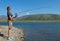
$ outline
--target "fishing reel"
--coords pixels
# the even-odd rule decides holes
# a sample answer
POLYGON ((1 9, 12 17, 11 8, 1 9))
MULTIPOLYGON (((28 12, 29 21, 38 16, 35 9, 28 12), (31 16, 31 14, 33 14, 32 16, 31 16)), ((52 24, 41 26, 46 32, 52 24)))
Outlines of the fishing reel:
POLYGON ((13 21, 16 17, 17 19, 17 17, 18 16, 16 12, 15 15, 11 15, 11 17, 14 16, 11 20, 13 21))
POLYGON ((15 15, 13 18, 18 18, 16 17, 18 16, 16 12, 15 15))

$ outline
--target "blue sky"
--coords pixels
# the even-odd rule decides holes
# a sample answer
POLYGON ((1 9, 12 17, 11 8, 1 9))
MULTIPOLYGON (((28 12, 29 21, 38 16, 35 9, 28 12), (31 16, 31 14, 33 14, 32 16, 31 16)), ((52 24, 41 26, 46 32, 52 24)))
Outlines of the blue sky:
POLYGON ((47 14, 45 13, 50 14, 60 14, 60 0, 0 0, 0 15, 6 15, 6 8, 7 6, 11 6, 12 10, 12 12, 13 14, 17 12, 21 12, 23 13, 18 13, 19 16, 32 14, 47 14), (33 9, 32 11, 22 12, 23 11, 30 10, 33 9), (38 8, 39 8, 39 9, 38 10, 38 8))

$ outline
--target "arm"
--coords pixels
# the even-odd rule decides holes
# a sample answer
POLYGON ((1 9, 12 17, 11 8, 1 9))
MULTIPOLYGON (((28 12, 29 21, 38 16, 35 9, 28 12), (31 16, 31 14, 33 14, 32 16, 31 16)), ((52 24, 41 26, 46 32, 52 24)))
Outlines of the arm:
POLYGON ((16 16, 14 15, 11 17, 14 18, 16 16))
POLYGON ((12 19, 12 18, 16 18, 17 16, 17 12, 14 16, 12 13, 9 17, 12 19))
POLYGON ((11 17, 15 18, 17 17, 17 13, 14 13, 16 14, 11 17))
POLYGON ((14 17, 10 16, 8 16, 12 19, 14 17))
POLYGON ((15 17, 15 15, 11 15, 9 16, 11 19, 15 17))

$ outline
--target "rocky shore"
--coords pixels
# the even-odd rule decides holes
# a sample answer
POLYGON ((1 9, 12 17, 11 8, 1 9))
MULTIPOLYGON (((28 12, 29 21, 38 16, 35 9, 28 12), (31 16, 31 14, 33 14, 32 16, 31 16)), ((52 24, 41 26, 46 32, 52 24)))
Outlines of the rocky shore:
MULTIPOLYGON (((15 27, 12 28, 12 33, 11 31, 13 38, 13 40, 11 41, 24 41, 24 34, 23 30, 15 27)), ((8 26, 0 26, 0 41, 8 41, 10 40, 7 40, 7 36, 8 30, 8 26)))

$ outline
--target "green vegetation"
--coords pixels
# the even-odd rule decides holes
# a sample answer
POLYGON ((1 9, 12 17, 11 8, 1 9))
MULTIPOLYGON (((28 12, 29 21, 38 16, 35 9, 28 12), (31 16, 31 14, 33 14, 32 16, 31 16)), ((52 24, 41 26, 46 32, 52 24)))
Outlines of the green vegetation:
MULTIPOLYGON (((60 22, 60 20, 15 20, 12 22, 60 22)), ((0 22, 7 22, 7 20, 0 20, 0 22)))
POLYGON ((13 22, 60 22, 60 20, 22 20, 18 21, 20 20, 16 20, 13 22))
MULTIPOLYGON (((28 15, 16 18, 15 20, 14 18, 14 22, 60 22, 60 15, 54 14, 37 14, 35 15, 28 15)), ((7 17, 6 16, 2 17, 4 16, 0 17, 0 22, 7 22, 7 17)))
POLYGON ((39 14, 35 15, 31 15, 23 16, 16 19, 18 20, 60 20, 60 15, 52 14, 39 14))

